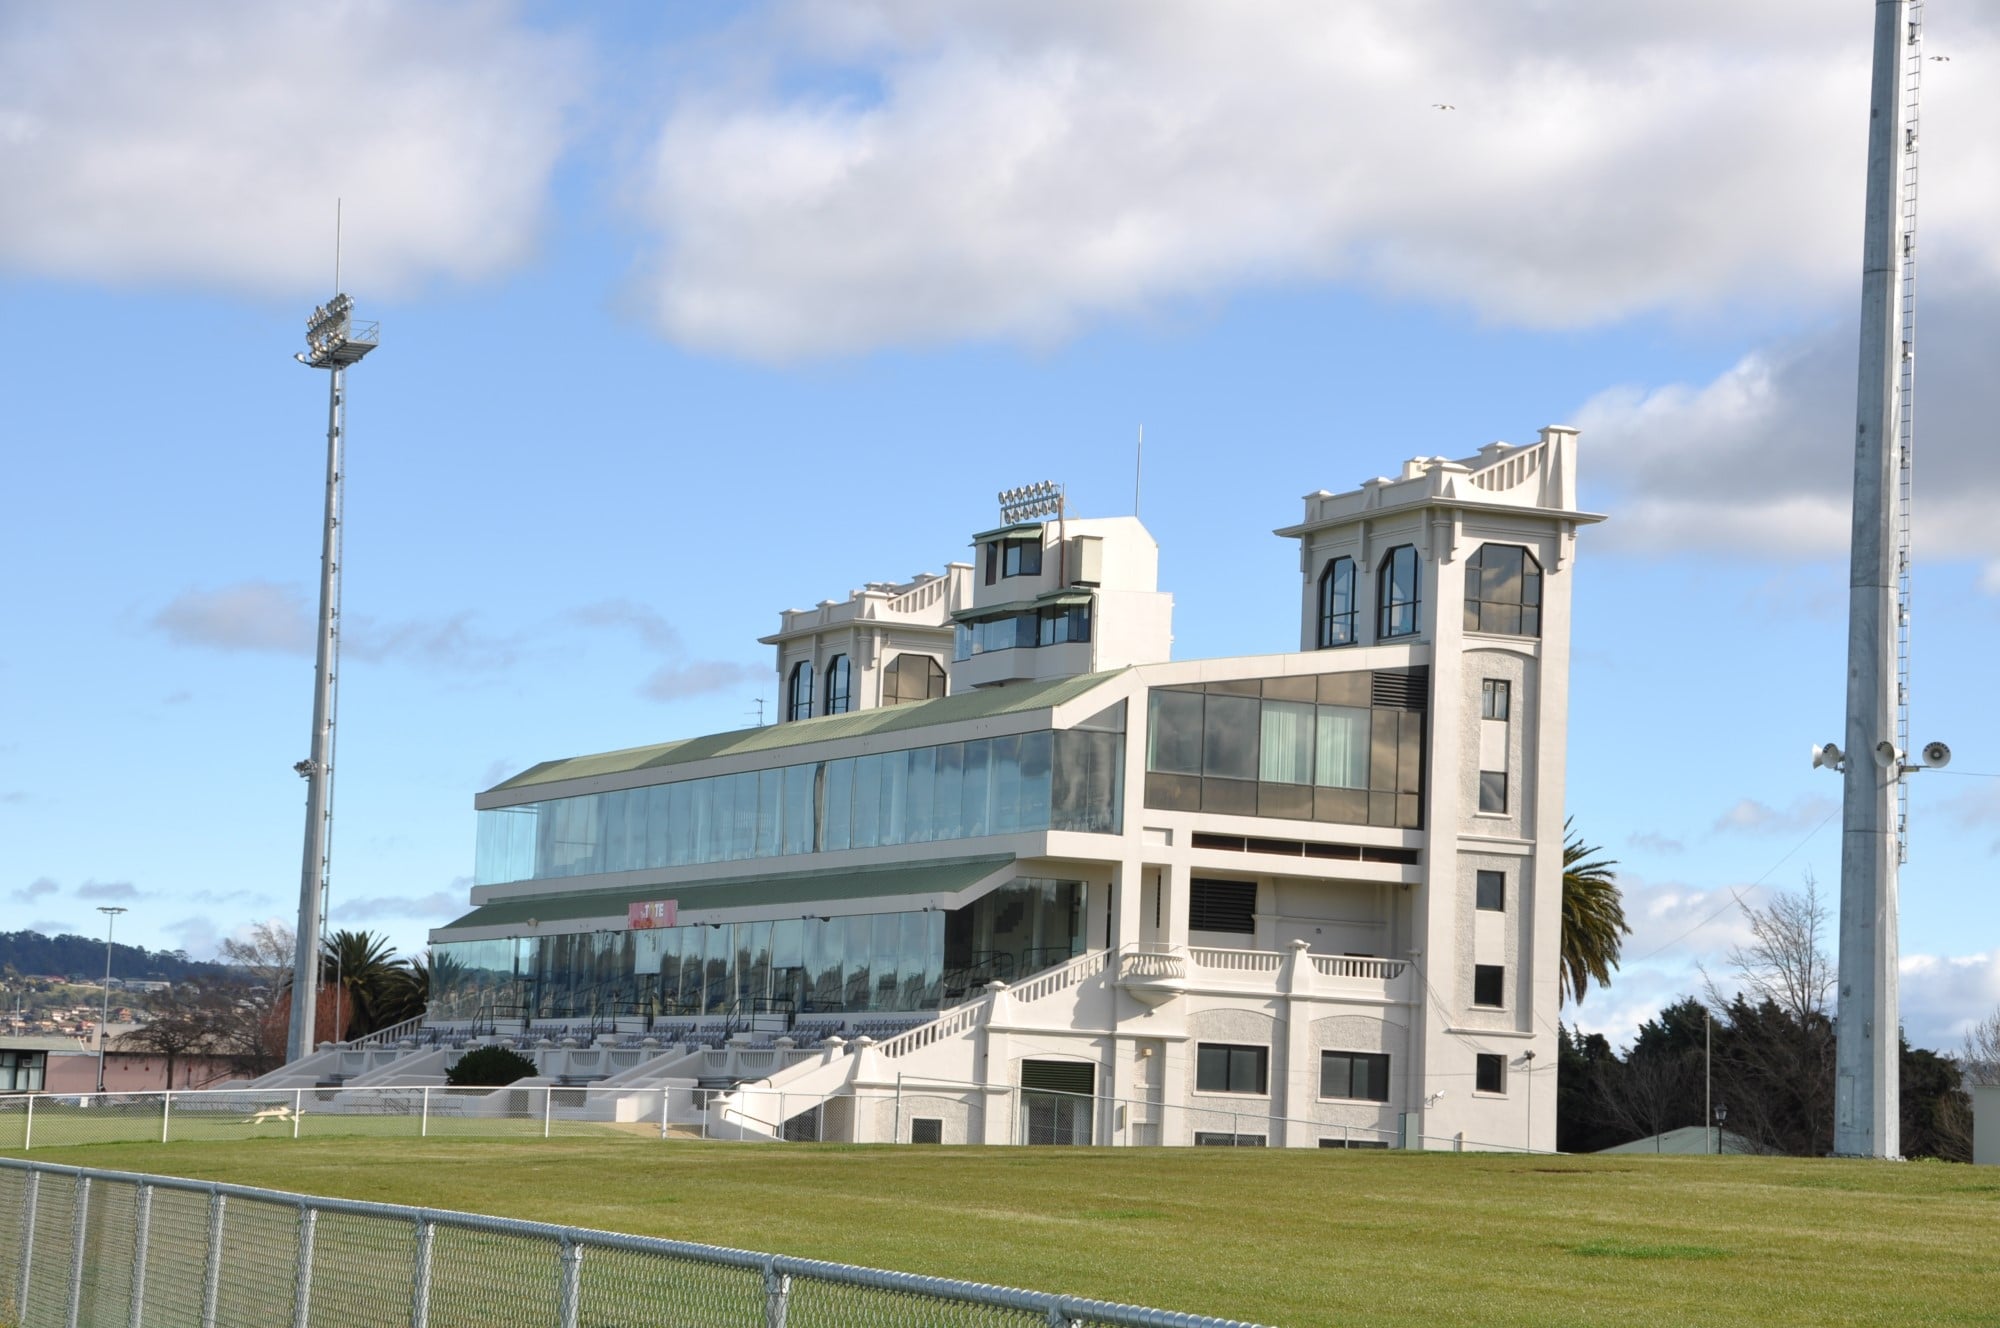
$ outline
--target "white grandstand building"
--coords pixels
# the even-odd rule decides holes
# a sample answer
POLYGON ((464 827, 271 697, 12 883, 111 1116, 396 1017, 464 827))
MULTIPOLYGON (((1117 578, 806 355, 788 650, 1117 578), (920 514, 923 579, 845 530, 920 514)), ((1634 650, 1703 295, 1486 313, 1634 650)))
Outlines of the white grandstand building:
POLYGON ((783 692, 776 725, 542 763, 481 794, 473 908, 433 934, 433 1004, 425 1026, 318 1052, 261 1085, 432 1083, 463 1045, 500 1039, 532 1051, 546 1082, 631 1090, 621 1119, 700 1109, 716 1131, 738 1135, 936 1142, 1553 1148, 1571 572, 1578 526, 1575 430, 1550 426, 1528 447, 1495 443, 1460 461, 1425 456, 1346 492, 1308 494, 1301 522, 1276 532, 1300 546, 1300 648, 1274 655, 1171 661, 1171 598, 1156 587, 1157 547, 1137 518, 1021 520, 974 536, 975 561, 783 615, 771 645, 783 692))

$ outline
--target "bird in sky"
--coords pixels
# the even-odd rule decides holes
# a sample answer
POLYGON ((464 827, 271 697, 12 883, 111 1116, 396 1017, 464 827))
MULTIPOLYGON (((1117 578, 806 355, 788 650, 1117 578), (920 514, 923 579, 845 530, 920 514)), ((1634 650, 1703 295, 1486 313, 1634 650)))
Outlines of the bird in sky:
POLYGON ((1947 56, 1932 56, 1927 58, 1934 62, 1950 62, 1951 57, 1947 56))
POLYGON ((1456 109, 1455 105, 1446 103, 1432 103, 1433 109, 1438 109, 1444 111, 1451 111, 1456 109))

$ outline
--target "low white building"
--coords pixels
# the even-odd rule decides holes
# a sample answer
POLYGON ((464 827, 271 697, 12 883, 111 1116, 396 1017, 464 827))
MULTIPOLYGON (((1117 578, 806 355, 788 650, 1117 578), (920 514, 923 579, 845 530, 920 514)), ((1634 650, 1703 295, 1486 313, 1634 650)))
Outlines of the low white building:
POLYGON ((1575 430, 1553 426, 1527 447, 1494 444, 1461 461, 1421 457, 1347 492, 1309 494, 1301 522, 1277 532, 1300 546, 1300 649, 1276 655, 1171 662, 1171 599, 1156 587, 1157 547, 1135 517, 1015 523, 976 535, 973 565, 787 614, 772 644, 788 704, 778 725, 540 764, 482 794, 473 911, 433 934, 437 1018, 597 1021, 625 1036, 702 1026, 789 1037, 770 1074, 736 1086, 724 1111, 744 1131, 864 1140, 1553 1148, 1570 586, 1577 527, 1575 430), (910 658, 941 665, 917 701, 900 684, 910 658), (839 706, 824 689, 843 670, 839 706))

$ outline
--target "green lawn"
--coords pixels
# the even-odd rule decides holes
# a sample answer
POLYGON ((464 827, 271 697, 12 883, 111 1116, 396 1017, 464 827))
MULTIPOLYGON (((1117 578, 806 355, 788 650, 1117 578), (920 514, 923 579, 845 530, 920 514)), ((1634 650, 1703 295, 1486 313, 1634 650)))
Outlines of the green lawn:
POLYGON ((1261 1150, 1011 1149, 671 1144, 620 1139, 269 1139, 242 1143, 120 1144, 36 1150, 38 1160, 211 1179, 289 1190, 509 1215, 1015 1285, 1285 1325, 1888 1324, 2000 1324, 2000 1173, 1961 1166, 1737 1158, 1591 1158, 1261 1150))

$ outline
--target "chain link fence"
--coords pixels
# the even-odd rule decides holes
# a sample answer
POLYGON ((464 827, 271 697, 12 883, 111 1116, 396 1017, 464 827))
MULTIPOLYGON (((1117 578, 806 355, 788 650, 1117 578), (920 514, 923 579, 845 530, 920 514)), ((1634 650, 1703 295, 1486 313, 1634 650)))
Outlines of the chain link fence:
POLYGON ((144 1328, 148 1325, 292 1325, 296 1328, 625 1328, 641 1324, 672 1328, 918 1328, 1115 1325, 1196 1328, 1252 1328, 1232 1321, 796 1258, 452 1212, 306 1196, 221 1184, 0 1159, 0 1323, 14 1328, 144 1328))

